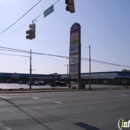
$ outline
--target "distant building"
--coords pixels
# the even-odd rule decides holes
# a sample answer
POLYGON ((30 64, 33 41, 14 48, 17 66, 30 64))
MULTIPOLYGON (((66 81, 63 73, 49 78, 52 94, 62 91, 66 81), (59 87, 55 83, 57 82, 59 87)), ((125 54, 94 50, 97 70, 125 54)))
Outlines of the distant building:
MULTIPOLYGON (((119 85, 123 85, 125 84, 130 85, 130 73, 128 72, 111 71, 110 71, 108 72, 92 72, 91 75, 91 82, 94 84, 112 84, 119 85)), ((89 73, 81 73, 81 80, 87 80, 85 81, 89 82, 89 73)), ((62 76, 61 74, 61 79, 65 79, 67 78, 67 74, 63 74, 62 76)), ((77 80, 75 79, 70 79, 75 81, 77 80)))
MULTIPOLYGON (((107 84, 124 85, 130 85, 130 73, 128 72, 111 71, 107 72, 92 72, 91 75, 91 80, 92 84, 107 84)), ((0 83, 8 83, 6 82, 18 83, 20 81, 28 82, 30 77, 30 75, 29 74, 17 73, 0 73, 0 83)), ((46 74, 32 74, 32 80, 51 80, 52 78, 52 77, 49 73, 48 75, 46 74)), ((89 73, 81 73, 81 80, 85 80, 87 83, 89 80, 89 73)), ((60 80, 67 80, 67 74, 60 74, 60 80)), ((77 81, 77 79, 76 79, 72 79, 70 80, 77 81)))

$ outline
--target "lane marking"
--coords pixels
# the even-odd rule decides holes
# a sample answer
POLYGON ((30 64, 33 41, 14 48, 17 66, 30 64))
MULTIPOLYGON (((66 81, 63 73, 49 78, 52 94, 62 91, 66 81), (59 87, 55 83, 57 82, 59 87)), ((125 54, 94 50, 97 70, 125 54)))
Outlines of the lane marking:
POLYGON ((41 98, 37 97, 32 97, 32 99, 36 99, 36 100, 41 98))
POLYGON ((2 130, 12 130, 12 129, 6 126, 1 122, 0 123, 0 128, 2 128, 2 130))
POLYGON ((53 102, 57 104, 62 104, 62 102, 58 101, 53 102))

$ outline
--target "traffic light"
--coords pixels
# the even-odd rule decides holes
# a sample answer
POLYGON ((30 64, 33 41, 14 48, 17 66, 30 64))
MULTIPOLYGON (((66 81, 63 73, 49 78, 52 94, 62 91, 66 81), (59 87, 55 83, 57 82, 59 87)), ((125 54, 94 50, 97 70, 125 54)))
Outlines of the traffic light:
POLYGON ((29 26, 30 29, 26 31, 27 37, 26 35, 26 39, 30 39, 31 40, 35 38, 35 27, 36 27, 35 23, 31 24, 29 26))
POLYGON ((74 0, 66 0, 65 3, 67 4, 66 9, 66 10, 71 12, 72 13, 76 12, 75 11, 74 0))

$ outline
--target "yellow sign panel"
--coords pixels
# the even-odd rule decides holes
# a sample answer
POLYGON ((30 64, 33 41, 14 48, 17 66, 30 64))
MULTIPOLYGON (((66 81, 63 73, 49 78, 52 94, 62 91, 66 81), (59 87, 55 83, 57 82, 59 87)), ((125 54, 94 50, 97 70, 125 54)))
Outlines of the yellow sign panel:
POLYGON ((72 37, 70 41, 73 42, 77 41, 78 39, 79 41, 79 34, 78 36, 72 37))

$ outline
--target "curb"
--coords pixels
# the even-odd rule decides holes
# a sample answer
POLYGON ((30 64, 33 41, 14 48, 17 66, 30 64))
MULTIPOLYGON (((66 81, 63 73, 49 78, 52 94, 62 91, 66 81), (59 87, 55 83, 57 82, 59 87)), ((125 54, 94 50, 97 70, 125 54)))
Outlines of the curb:
POLYGON ((50 88, 52 89, 31 89, 33 90, 25 89, 11 89, 5 90, 7 89, 2 89, 1 88, 0 93, 36 93, 51 92, 68 92, 83 91, 104 91, 109 90, 107 91, 112 90, 130 90, 130 88, 128 88, 120 87, 121 88, 117 87, 119 88, 115 87, 113 88, 92 88, 91 90, 87 89, 74 89, 70 88, 69 90, 69 88, 65 88, 64 90, 64 88, 60 89, 56 88, 54 89, 50 88))

